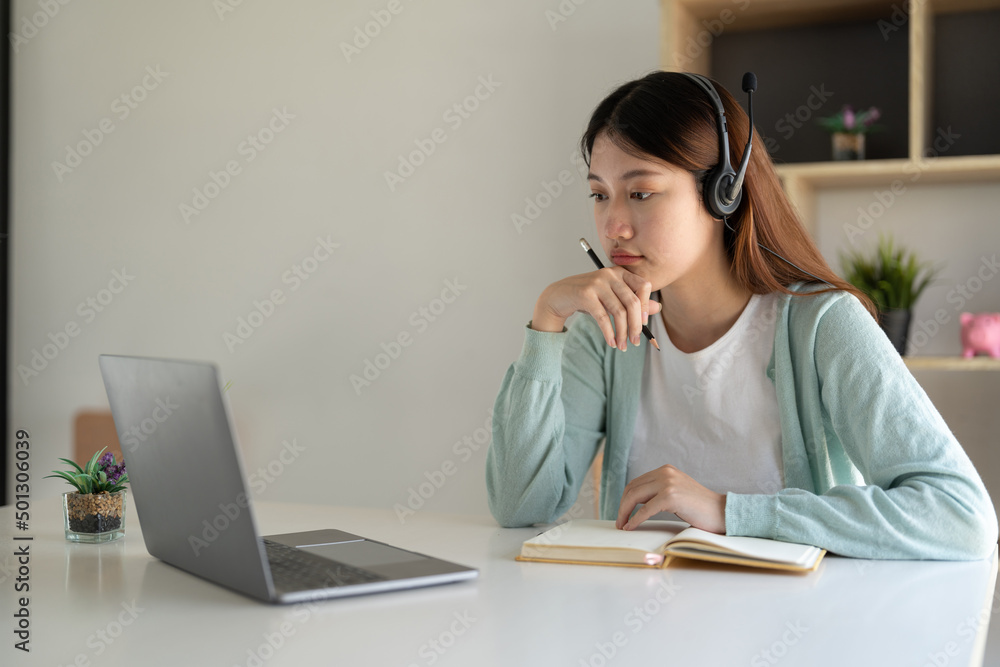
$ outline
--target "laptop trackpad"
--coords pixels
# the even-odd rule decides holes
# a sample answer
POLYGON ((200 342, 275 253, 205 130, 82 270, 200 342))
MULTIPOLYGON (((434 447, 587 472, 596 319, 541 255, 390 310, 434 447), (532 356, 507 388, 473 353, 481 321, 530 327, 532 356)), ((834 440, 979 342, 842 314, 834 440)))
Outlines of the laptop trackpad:
POLYGON ((352 566, 367 569, 371 569, 391 565, 427 560, 425 556, 379 543, 362 540, 357 541, 332 544, 298 547, 299 549, 352 566))
POLYGON ((467 573, 470 578, 475 575, 475 570, 443 560, 393 547, 373 541, 361 540, 348 542, 297 547, 311 553, 372 572, 389 579, 404 579, 463 573, 467 573))

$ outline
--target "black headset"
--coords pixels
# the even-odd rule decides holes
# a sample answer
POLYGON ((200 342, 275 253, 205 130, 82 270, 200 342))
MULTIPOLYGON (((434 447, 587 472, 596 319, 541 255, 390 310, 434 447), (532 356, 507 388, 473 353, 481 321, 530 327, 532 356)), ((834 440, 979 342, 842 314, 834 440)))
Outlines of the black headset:
POLYGON ((748 94, 748 110, 750 122, 750 134, 737 172, 730 164, 727 125, 722 101, 711 81, 700 74, 682 73, 705 91, 715 107, 719 139, 719 163, 706 174, 704 181, 704 203, 715 218, 726 219, 735 212, 742 200, 742 187, 752 149, 753 124, 752 95, 757 86, 756 76, 750 71, 743 76, 742 87, 748 94))
MULTIPOLYGON (((749 135, 738 170, 733 170, 729 157, 729 142, 724 108, 721 99, 712 83, 707 77, 693 73, 679 72, 694 82, 707 93, 716 110, 720 157, 717 165, 708 171, 704 178, 703 198, 706 207, 714 218, 722 219, 725 225, 731 232, 736 232, 729 224, 728 219, 738 208, 742 200, 742 188, 752 150, 753 122, 752 95, 757 89, 757 78, 753 72, 745 72, 742 81, 742 88, 748 95, 749 135)), ((804 270, 757 241, 759 247, 807 275, 831 287, 834 285, 804 270)))

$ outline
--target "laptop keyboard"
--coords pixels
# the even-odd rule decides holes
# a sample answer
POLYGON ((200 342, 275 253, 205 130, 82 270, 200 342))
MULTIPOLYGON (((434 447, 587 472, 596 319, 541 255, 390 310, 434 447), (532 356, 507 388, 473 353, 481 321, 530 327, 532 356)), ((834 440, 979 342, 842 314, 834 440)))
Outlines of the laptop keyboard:
POLYGON ((276 586, 288 590, 302 590, 319 589, 381 581, 385 578, 374 573, 327 558, 321 557, 287 545, 264 539, 264 544, 273 580, 276 586))

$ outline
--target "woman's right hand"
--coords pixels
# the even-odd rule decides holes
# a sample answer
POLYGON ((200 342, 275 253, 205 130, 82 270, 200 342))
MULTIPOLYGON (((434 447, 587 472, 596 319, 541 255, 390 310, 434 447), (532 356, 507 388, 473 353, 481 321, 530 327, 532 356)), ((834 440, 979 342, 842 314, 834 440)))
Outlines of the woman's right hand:
POLYGON ((658 302, 650 300, 651 286, 649 282, 619 266, 615 266, 565 278, 550 285, 543 291, 535 305, 531 328, 539 331, 562 332, 566 320, 575 312, 589 313, 597 323, 609 345, 625 351, 628 341, 639 346, 642 326, 648 323, 649 316, 660 312, 661 306, 658 302))

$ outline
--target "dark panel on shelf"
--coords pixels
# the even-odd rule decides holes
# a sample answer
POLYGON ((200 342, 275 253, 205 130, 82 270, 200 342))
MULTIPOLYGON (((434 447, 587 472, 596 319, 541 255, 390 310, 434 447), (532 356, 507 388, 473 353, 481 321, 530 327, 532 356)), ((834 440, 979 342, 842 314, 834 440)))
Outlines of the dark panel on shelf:
POLYGON ((933 64, 931 87, 930 150, 945 148, 940 155, 969 155, 1000 154, 1000 124, 996 121, 1000 110, 1000 10, 993 10, 939 15, 935 17, 932 57, 933 64), (951 127, 951 138, 945 140, 951 127))
POLYGON ((827 161, 831 159, 831 136, 817 122, 817 118, 835 115, 847 103, 857 110, 875 106, 883 113, 879 124, 885 129, 867 136, 867 159, 906 158, 908 151, 908 26, 897 17, 898 25, 892 23, 891 13, 887 12, 883 24, 876 20, 835 24, 803 26, 747 32, 723 33, 714 41, 712 55, 713 77, 730 90, 745 107, 746 95, 740 88, 743 73, 749 69, 758 75, 758 90, 754 95, 755 126, 768 140, 766 145, 777 163, 827 161))

